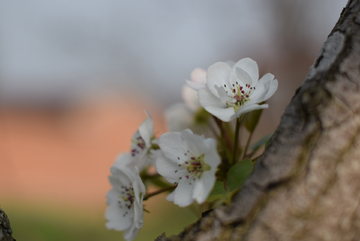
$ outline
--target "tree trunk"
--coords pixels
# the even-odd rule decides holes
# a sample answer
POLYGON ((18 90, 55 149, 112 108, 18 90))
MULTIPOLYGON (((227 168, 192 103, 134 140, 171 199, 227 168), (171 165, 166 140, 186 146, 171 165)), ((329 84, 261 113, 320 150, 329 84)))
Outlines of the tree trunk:
POLYGON ((270 144, 256 165, 253 173, 236 196, 230 206, 218 208, 188 227, 179 235, 166 238, 164 234, 156 239, 160 241, 167 240, 196 240, 200 241, 221 240, 265 241, 270 240, 288 241, 293 240, 360 240, 360 74, 360 0, 349 0, 336 25, 330 34, 304 82, 298 90, 286 110, 270 144))
POLYGON ((16 241, 16 240, 12 238, 12 229, 11 229, 9 220, 7 216, 3 210, 1 208, 0 211, 0 241, 16 241))

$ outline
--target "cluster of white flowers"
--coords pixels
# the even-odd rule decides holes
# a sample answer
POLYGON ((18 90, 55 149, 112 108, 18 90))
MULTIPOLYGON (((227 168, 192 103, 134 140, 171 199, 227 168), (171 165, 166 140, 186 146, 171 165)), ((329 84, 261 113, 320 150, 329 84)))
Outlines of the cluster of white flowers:
POLYGON ((209 112, 223 121, 228 122, 235 118, 239 117, 243 114, 258 109, 268 108, 268 104, 260 104, 269 99, 275 92, 278 86, 278 82, 271 73, 265 74, 259 81, 259 70, 256 62, 249 58, 244 58, 239 61, 231 68, 228 64, 221 62, 216 63, 209 67, 207 74, 207 80, 206 87, 198 91, 199 100, 200 104, 209 112))
POLYGON ((131 152, 121 154, 110 169, 111 173, 109 177, 112 188, 107 194, 108 209, 105 216, 108 221, 106 225, 110 229, 124 231, 124 238, 128 241, 133 240, 143 225, 143 200, 153 195, 148 193, 142 179, 141 173, 146 172, 150 166, 155 166, 158 173, 170 183, 163 191, 175 190, 167 196, 167 200, 181 207, 189 206, 196 200, 199 204, 204 203, 213 189, 216 179, 215 175, 222 160, 218 154, 215 140, 194 134, 189 128, 196 114, 201 110, 206 111, 224 122, 228 122, 250 111, 269 107, 264 102, 272 96, 277 89, 278 83, 272 74, 266 74, 259 80, 258 66, 255 61, 245 58, 234 64, 219 62, 209 67, 207 71, 200 69, 195 69, 191 75, 191 81, 186 81, 189 86, 183 87, 183 96, 185 104, 177 105, 166 112, 166 116, 168 120, 170 132, 163 134, 158 140, 154 134, 154 124, 149 112, 147 119, 141 124, 131 140, 131 152))

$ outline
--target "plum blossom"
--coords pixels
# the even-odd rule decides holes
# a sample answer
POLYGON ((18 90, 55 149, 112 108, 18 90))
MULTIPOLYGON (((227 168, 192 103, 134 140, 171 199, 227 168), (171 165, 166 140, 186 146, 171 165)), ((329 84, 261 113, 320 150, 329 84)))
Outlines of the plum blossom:
POLYGON ((260 104, 269 99, 277 89, 278 85, 278 81, 274 79, 274 75, 267 73, 259 80, 259 73, 257 63, 249 58, 244 58, 239 61, 231 68, 228 64, 221 62, 216 63, 208 67, 206 88, 198 90, 199 103, 209 112, 223 121, 228 122, 235 118, 236 118, 245 113, 258 109, 268 108, 268 104, 260 104))
POLYGON ((210 138, 206 139, 202 136, 193 134, 191 130, 187 129, 180 132, 171 132, 163 134, 159 139, 159 145, 163 154, 156 160, 156 166, 158 173, 166 178, 166 180, 172 183, 177 183, 177 187, 172 193, 167 196, 167 201, 173 201, 177 206, 184 207, 189 205, 195 200, 199 203, 203 203, 210 193, 214 185, 216 179, 215 174, 217 167, 220 163, 220 157, 216 150, 215 141, 210 138))
POLYGON ((145 167, 154 163, 156 159, 160 152, 158 149, 154 148, 154 146, 157 146, 157 140, 154 135, 154 123, 150 115, 147 111, 148 117, 139 127, 138 131, 135 132, 132 138, 131 143, 132 141, 131 148, 131 152, 130 154, 132 158, 127 165, 128 167, 132 166, 137 166, 140 171, 145 167))
POLYGON ((107 200, 108 206, 105 217, 108 221, 105 226, 109 229, 113 229, 119 231, 124 231, 124 237, 127 241, 131 241, 135 238, 143 224, 144 215, 143 214, 143 199, 146 191, 143 183, 136 169, 132 170, 118 162, 116 162, 110 169, 112 175, 108 177, 113 188, 107 193, 107 200))

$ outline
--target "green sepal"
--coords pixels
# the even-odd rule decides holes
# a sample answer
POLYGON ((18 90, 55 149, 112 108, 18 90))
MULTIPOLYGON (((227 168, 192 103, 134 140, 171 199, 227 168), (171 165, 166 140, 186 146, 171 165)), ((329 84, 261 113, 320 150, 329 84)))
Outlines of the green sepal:
POLYGON ((160 149, 159 145, 154 143, 151 143, 151 147, 150 147, 149 151, 152 150, 156 150, 160 149))
POLYGON ((252 172, 253 170, 253 165, 251 160, 249 159, 243 159, 230 168, 230 170, 228 171, 225 184, 226 184, 226 188, 228 192, 232 192, 235 190, 239 189, 252 172))
POLYGON ((248 113, 246 115, 244 123, 245 128, 251 133, 254 131, 258 123, 262 113, 263 109, 258 109, 260 110, 255 110, 248 113))

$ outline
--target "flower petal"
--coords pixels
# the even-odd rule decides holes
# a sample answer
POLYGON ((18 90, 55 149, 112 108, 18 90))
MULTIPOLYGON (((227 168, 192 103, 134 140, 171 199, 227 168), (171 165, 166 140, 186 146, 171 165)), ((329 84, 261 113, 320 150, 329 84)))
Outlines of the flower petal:
MULTIPOLYGON (((253 86, 254 86, 257 84, 259 77, 259 71, 257 63, 253 60, 249 58, 244 58, 240 60, 233 66, 233 70, 235 70, 238 68, 239 68, 246 72, 250 77, 252 81, 253 82, 249 84, 253 86)), ((237 71, 236 72, 237 74, 237 71)))
MULTIPOLYGON (((182 91, 182 96, 184 101, 189 108, 194 112, 200 108, 200 104, 198 100, 198 98, 197 91, 187 86, 183 86, 182 91)), ((205 86, 204 87, 205 89, 205 86)))
POLYGON ((174 161, 168 159, 163 156, 161 156, 157 159, 156 164, 156 168, 159 174, 163 176, 167 181, 171 183, 178 182, 179 178, 186 175, 188 173, 186 169, 182 166, 179 167, 179 164, 174 162, 174 161))
POLYGON ((266 94, 266 91, 264 83, 259 82, 256 86, 256 88, 252 94, 250 95, 250 99, 247 103, 246 101, 246 105, 257 103, 263 102, 262 101, 262 100, 266 94))
POLYGON ((276 78, 275 80, 271 81, 270 84, 269 89, 265 96, 263 97, 262 101, 266 101, 267 100, 274 94, 278 87, 278 82, 276 78))
POLYGON ((220 157, 216 150, 216 146, 215 141, 211 138, 207 138, 204 142, 205 146, 207 147, 208 151, 205 155, 205 162, 211 167, 211 171, 214 173, 216 172, 217 168, 221 161, 220 157))
POLYGON ((174 191, 170 193, 166 198, 167 201, 173 202, 174 201, 175 191, 174 191))
POLYGON ((210 172, 211 171, 207 171, 203 173, 200 179, 196 181, 193 192, 193 198, 200 204, 204 202, 209 195, 214 185, 215 181, 215 177, 214 173, 210 172))
POLYGON ((225 103, 229 100, 229 96, 226 91, 232 91, 230 90, 225 90, 225 88, 223 87, 219 87, 215 86, 215 88, 217 91, 219 97, 223 103, 225 103))
POLYGON ((268 73, 264 75, 259 81, 259 82, 266 83, 270 81, 274 80, 274 75, 270 73, 268 73))
POLYGON ((240 82, 238 83, 242 86, 249 84, 247 85, 252 85, 253 81, 247 72, 246 72, 242 69, 237 67, 236 69, 235 67, 235 74, 234 72, 231 76, 231 80, 232 84, 236 84, 236 82, 240 82))
POLYGON ((225 122, 229 122, 230 121, 234 118, 236 118, 232 116, 235 114, 234 109, 230 107, 228 108, 222 108, 211 106, 207 106, 209 107, 204 107, 207 111, 221 120, 225 122))
POLYGON ((259 105, 257 104, 251 104, 247 105, 244 105, 240 110, 235 113, 235 117, 234 118, 236 117, 237 118, 241 116, 241 115, 249 112, 254 110, 268 108, 268 104, 259 105))
POLYGON ((194 90, 197 91, 201 89, 205 88, 205 83, 199 83, 187 80, 185 80, 188 86, 189 87, 194 90))
MULTIPOLYGON (((226 108, 226 105, 219 97, 212 94, 209 89, 205 88, 198 91, 198 95, 200 104, 205 108, 209 106, 219 107, 222 108, 226 108)), ((215 87, 214 90, 216 91, 215 87)))
POLYGON ((221 62, 217 62, 209 67, 207 73, 207 86, 211 92, 211 93, 217 97, 217 92, 214 87, 216 86, 220 87, 225 85, 225 88, 230 85, 229 78, 230 72, 231 74, 231 69, 229 65, 225 63, 221 62))
POLYGON ((186 143, 187 147, 190 151, 190 153, 196 157, 200 156, 201 155, 207 151, 207 149, 204 143, 205 139, 204 137, 198 135, 194 135, 192 131, 190 129, 186 129, 181 132, 181 136, 185 143, 186 143))
POLYGON ((165 156, 167 158, 173 161, 173 162, 182 163, 186 159, 188 158, 185 158, 184 154, 185 152, 186 154, 187 148, 181 137, 181 133, 179 132, 170 132, 164 134, 160 136, 159 140, 159 144, 160 148, 165 156), (180 160, 178 158, 179 156, 180 160))
POLYGON ((143 139, 145 142, 147 148, 150 148, 151 146, 151 139, 154 135, 154 123, 148 111, 147 113, 148 117, 145 120, 139 127, 139 131, 140 135, 143 139))
POLYGON ((120 231, 125 229, 129 227, 133 222, 132 217, 133 219, 133 209, 131 209, 127 210, 128 214, 124 217, 124 212, 123 214, 121 207, 120 209, 118 205, 119 194, 115 189, 111 189, 107 194, 107 201, 109 206, 108 207, 105 214, 105 218, 109 221, 106 224, 106 225, 108 229, 114 229, 120 231))
POLYGON ((137 235, 140 229, 136 228, 135 225, 130 226, 126 231, 125 229, 124 236, 125 240, 130 241, 132 241, 137 235))
POLYGON ((131 165, 134 160, 133 159, 132 157, 131 159, 131 154, 129 153, 123 153, 119 155, 115 161, 115 164, 114 162, 113 166, 120 167, 127 166, 131 165))
POLYGON ((131 182, 130 178, 126 175, 123 174, 119 169, 115 167, 111 167, 111 171, 113 175, 111 176, 109 176, 109 180, 114 189, 119 191, 120 193, 121 191, 121 186, 126 185, 124 186, 129 186, 129 185, 131 182))
POLYGON ((191 74, 191 78, 192 82, 204 84, 204 88, 205 86, 205 84, 207 80, 206 79, 207 71, 203 69, 199 68, 195 68, 192 72, 191 74))
POLYGON ((175 190, 174 199, 174 204, 178 205, 180 207, 184 207, 190 205, 194 200, 192 196, 193 194, 194 185, 195 183, 190 181, 189 179, 183 179, 179 181, 178 185, 175 190))
MULTIPOLYGON (((134 206, 134 224, 136 228, 140 229, 143 225, 144 216, 142 200, 140 201, 142 202, 137 202, 137 201, 133 204, 134 206)), ((143 195, 142 196, 143 198, 143 195)))

